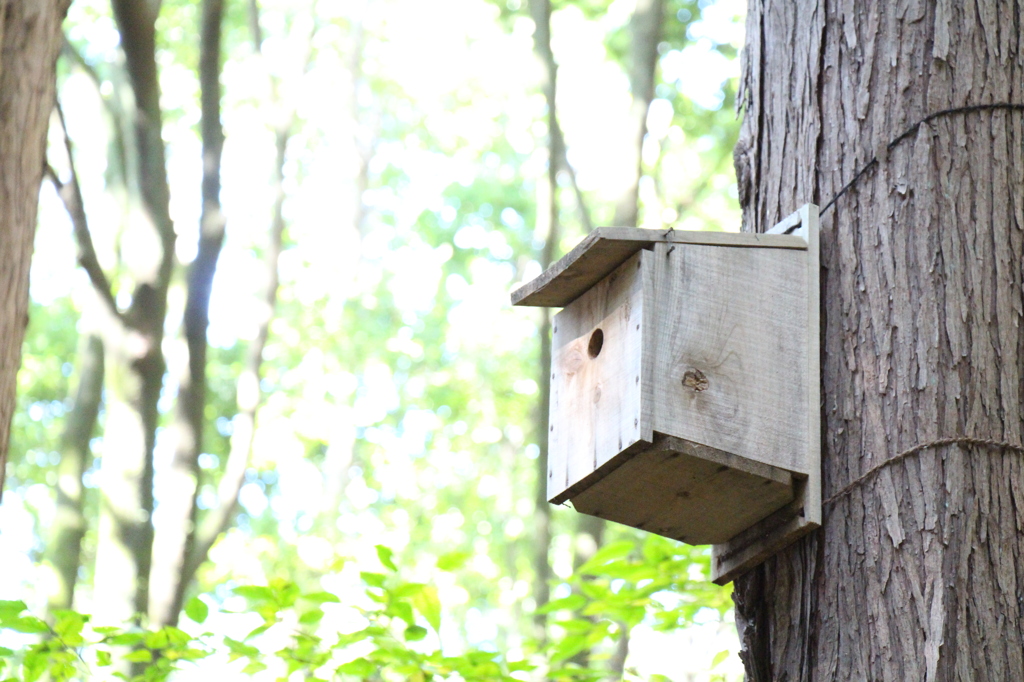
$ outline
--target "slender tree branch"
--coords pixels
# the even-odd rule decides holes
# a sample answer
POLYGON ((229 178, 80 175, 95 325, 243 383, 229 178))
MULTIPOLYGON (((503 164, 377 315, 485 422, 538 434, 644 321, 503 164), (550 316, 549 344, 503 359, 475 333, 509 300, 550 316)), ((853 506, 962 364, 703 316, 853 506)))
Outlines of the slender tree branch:
MULTIPOLYGON (((287 148, 296 120, 296 112, 292 108, 286 116, 274 119, 276 155, 272 181, 274 200, 269 238, 264 260, 266 268, 262 313, 256 338, 250 343, 237 385, 236 398, 238 410, 234 419, 230 450, 218 490, 218 502, 198 526, 193 544, 182 570, 182 584, 187 585, 205 560, 217 538, 231 526, 250 459, 254 437, 257 411, 261 402, 260 375, 264 349, 269 337, 269 328, 276 304, 279 285, 278 262, 283 249, 284 217, 284 168, 287 157, 287 148)), ((262 57, 262 38, 257 0, 250 0, 249 13, 254 52, 262 57)), ((277 80, 268 71, 271 87, 271 108, 275 117, 279 117, 282 104, 277 80)), ((312 49, 309 50, 303 70, 308 70, 312 62, 312 49)))
MULTIPOLYGON (((118 165, 118 171, 121 175, 120 179, 127 187, 127 155, 125 137, 125 113, 117 96, 104 93, 103 89, 104 81, 94 65, 88 62, 72 43, 63 35, 62 54, 84 72, 93 84, 106 110, 112 121, 113 143, 118 165)), ((109 68, 116 73, 116 68, 112 63, 109 68)))
POLYGON ((269 243, 265 258, 267 283, 263 301, 263 317, 260 321, 256 338, 250 344, 243 369, 238 381, 237 394, 238 412, 235 419, 228 460, 218 490, 218 505, 207 516, 197 532, 195 544, 183 571, 183 582, 189 582, 207 556, 217 538, 230 527, 250 457, 255 433, 256 414, 261 401, 260 376, 263 354, 269 335, 269 329, 276 303, 279 284, 278 263, 283 246, 283 235, 285 224, 283 213, 284 198, 283 175, 288 140, 291 135, 291 126, 286 126, 276 132, 276 159, 273 183, 275 196, 269 243))
MULTIPOLYGON (((579 185, 576 170, 573 165, 569 162, 567 155, 567 150, 563 141, 560 148, 562 155, 561 163, 563 168, 568 174, 572 186, 577 207, 577 212, 584 232, 589 234, 594 228, 591 212, 587 201, 579 185)), ((561 137, 561 131, 559 127, 558 133, 561 137)))
POLYGON ((56 108, 61 127, 71 178, 65 183, 60 180, 55 170, 48 163, 45 168, 45 175, 54 185, 71 220, 78 248, 78 262, 86 272, 99 297, 109 312, 119 319, 121 315, 112 292, 111 284, 98 260, 91 235, 74 160, 73 147, 67 129, 64 114, 58 101, 56 108))

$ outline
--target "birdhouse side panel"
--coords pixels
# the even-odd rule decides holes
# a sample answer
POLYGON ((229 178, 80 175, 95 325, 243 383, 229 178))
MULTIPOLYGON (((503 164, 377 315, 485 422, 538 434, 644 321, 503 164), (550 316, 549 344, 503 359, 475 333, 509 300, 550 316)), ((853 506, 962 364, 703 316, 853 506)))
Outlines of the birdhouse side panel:
POLYGON ((645 411, 644 390, 650 391, 649 368, 644 362, 645 317, 650 313, 649 301, 652 294, 649 250, 637 253, 555 316, 553 324, 549 445, 548 498, 557 503, 564 501, 590 477, 619 453, 639 442, 651 440, 650 408, 645 411))
POLYGON ((809 473, 808 464, 808 305, 806 252, 797 250, 689 245, 679 249, 659 243, 654 250, 657 322, 654 326, 654 430, 798 473, 809 473))

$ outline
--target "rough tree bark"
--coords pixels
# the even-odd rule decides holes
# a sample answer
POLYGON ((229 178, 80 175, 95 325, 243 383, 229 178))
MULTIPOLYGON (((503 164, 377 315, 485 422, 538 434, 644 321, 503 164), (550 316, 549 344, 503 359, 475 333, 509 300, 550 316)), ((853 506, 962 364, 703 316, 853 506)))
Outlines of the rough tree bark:
POLYGON ((748 680, 1024 680, 1024 464, 1019 449, 997 445, 929 443, 952 437, 987 439, 1012 446, 1021 443, 1024 346, 1024 52, 1021 44, 1024 15, 1020 2, 853 3, 750 1, 741 98, 747 112, 735 160, 746 229, 761 231, 808 200, 825 206, 867 165, 868 169, 822 216, 824 497, 854 486, 824 507, 824 527, 735 582, 735 599, 748 680), (855 483, 873 468, 916 446, 925 446, 855 483))
POLYGON ((17 0, 0 0, 0 237, 0 377, 0 499, 3 491, 11 421, 16 402, 16 376, 20 363, 22 342, 27 322, 29 274, 35 231, 39 187, 43 177, 47 128, 55 97, 55 64, 61 43, 60 27, 70 0, 42 0, 30 3, 17 0))

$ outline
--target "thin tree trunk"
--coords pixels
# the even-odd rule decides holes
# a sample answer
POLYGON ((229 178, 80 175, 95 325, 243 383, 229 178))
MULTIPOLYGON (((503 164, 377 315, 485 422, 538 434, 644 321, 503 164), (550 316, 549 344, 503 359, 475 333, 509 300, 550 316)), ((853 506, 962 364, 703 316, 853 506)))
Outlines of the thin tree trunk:
POLYGON ((224 0, 203 0, 200 30, 199 78, 201 99, 202 175, 202 207, 197 254, 189 269, 183 327, 186 359, 180 379, 175 422, 175 453, 166 481, 167 498, 161 501, 161 522, 154 539, 154 560, 151 577, 150 621, 161 624, 176 624, 181 611, 186 587, 181 570, 193 547, 200 473, 198 461, 202 451, 207 397, 206 367, 208 346, 209 306, 213 281, 225 234, 225 219, 220 205, 221 159, 224 141, 220 107, 221 38, 224 0))
POLYGON ((41 0, 29 3, 18 0, 0 0, 0 235, 0 296, 2 300, 0 319, 0 500, 3 492, 11 422, 16 403, 16 376, 20 363, 22 342, 28 319, 29 270, 32 256, 39 188, 43 176, 47 128, 55 97, 55 64, 61 43, 60 25, 70 3, 66 0, 41 0))
POLYGON ((157 405, 166 368, 161 348, 169 282, 173 264, 175 234, 170 216, 156 54, 156 20, 160 3, 131 0, 112 0, 132 93, 133 163, 131 178, 139 206, 132 216, 126 237, 134 248, 123 248, 126 268, 135 284, 130 307, 106 333, 108 400, 101 473, 101 505, 95 576, 96 615, 100 621, 123 623, 148 609, 153 530, 153 453, 158 416, 157 405))
MULTIPOLYGON (((254 440, 257 409, 261 402, 260 375, 264 351, 269 335, 269 328, 275 308, 279 284, 278 265, 283 246, 285 189, 284 184, 284 169, 287 158, 287 148, 295 121, 295 114, 291 110, 282 116, 277 82, 271 78, 271 109, 280 117, 274 121, 275 157, 271 186, 274 197, 268 241, 264 253, 265 276, 261 317, 257 321, 258 329, 256 337, 250 342, 237 383, 236 400, 238 410, 233 421, 233 429, 228 457, 218 489, 218 502, 197 525, 182 567, 174 600, 180 605, 184 600, 184 594, 200 566, 207 560, 210 550, 220 535, 230 527, 238 502, 238 495, 244 482, 254 440)), ((250 0, 250 24, 255 52, 261 54, 262 38, 257 0, 250 0)))
MULTIPOLYGON (((556 97, 557 87, 557 66, 551 48, 550 28, 551 8, 550 0, 530 0, 529 9, 535 25, 534 50, 540 64, 542 89, 547 103, 548 167, 546 186, 538 190, 537 213, 538 231, 545 236, 540 259, 541 268, 546 269, 554 259, 559 239, 558 190, 557 178, 559 161, 564 154, 561 131, 557 119, 556 97)), ((533 597, 537 610, 549 601, 551 572, 549 554, 552 537, 551 526, 551 510, 547 500, 548 424, 550 404, 551 323, 550 309, 542 308, 539 330, 540 346, 539 400, 536 417, 536 434, 539 453, 536 464, 535 505, 533 519, 533 564, 534 574, 533 597)), ((533 617, 536 640, 543 646, 547 638, 547 614, 535 612, 533 617)))
POLYGON ((628 133, 631 138, 629 165, 631 175, 616 200, 614 224, 618 226, 637 226, 639 209, 639 188, 642 175, 642 156, 643 142, 647 132, 647 114, 654 95, 658 54, 658 45, 661 39, 665 8, 665 0, 637 0, 636 7, 630 21, 629 81, 632 94, 628 133))
POLYGON ((1024 680, 1024 461, 1014 446, 1022 443, 1024 340, 1024 52, 1021 45, 1023 10, 1020 2, 873 4, 854 9, 832 3, 757 2, 750 2, 741 99, 747 112, 735 156, 746 229, 762 231, 809 199, 827 207, 822 220, 823 472, 825 498, 851 488, 824 506, 824 527, 736 581, 734 598, 748 680, 1024 680), (953 437, 992 439, 993 443, 935 443, 953 437), (858 482, 859 477, 894 457, 896 461, 858 482))
POLYGON ((57 579, 56 587, 48 598, 48 611, 72 608, 80 565, 81 545, 88 524, 84 514, 85 492, 83 476, 92 461, 91 440, 95 429, 102 398, 104 363, 104 349, 100 334, 91 331, 83 337, 79 345, 77 365, 77 384, 71 409, 68 413, 61 441, 60 461, 57 468, 56 509, 46 546, 46 559, 54 569, 57 579))
POLYGON ((276 133, 276 157, 272 187, 275 197, 270 234, 264 257, 266 283, 263 301, 264 316, 258 322, 258 334, 249 345, 237 386, 237 399, 238 411, 233 421, 233 431, 228 459, 218 492, 218 505, 203 520, 198 527, 195 544, 183 568, 181 584, 183 588, 190 583, 199 567, 206 559, 215 541, 230 526, 251 453, 255 431, 256 413, 261 402, 260 375, 264 349, 268 340, 270 322, 275 308, 279 283, 278 264, 283 245, 284 218, 283 209, 285 194, 283 185, 287 146, 291 135, 290 128, 281 128, 276 133))
POLYGON ((90 302, 83 315, 88 331, 81 340, 78 357, 78 384, 71 409, 68 413, 61 444, 61 458, 58 468, 56 511, 46 547, 46 557, 56 573, 57 582, 55 590, 48 596, 48 610, 72 608, 81 557, 81 546, 88 524, 84 515, 85 493, 83 477, 92 459, 91 442, 102 400, 105 367, 102 328, 109 323, 119 327, 117 307, 106 276, 98 261, 91 237, 72 147, 63 112, 58 102, 56 110, 63 140, 69 179, 62 183, 53 167, 46 163, 46 174, 55 187, 71 221, 78 249, 78 262, 89 277, 99 295, 90 302))

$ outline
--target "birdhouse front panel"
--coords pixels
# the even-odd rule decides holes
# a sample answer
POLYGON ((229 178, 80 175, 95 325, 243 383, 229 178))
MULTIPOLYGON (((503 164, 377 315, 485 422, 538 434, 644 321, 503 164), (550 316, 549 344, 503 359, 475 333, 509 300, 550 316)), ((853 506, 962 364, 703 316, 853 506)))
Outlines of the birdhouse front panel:
POLYGON ((650 443, 650 396, 644 401, 644 372, 650 368, 644 362, 644 328, 652 294, 650 252, 642 251, 634 255, 554 317, 553 325, 549 435, 548 497, 557 503, 568 499, 584 480, 611 460, 639 442, 650 443))

